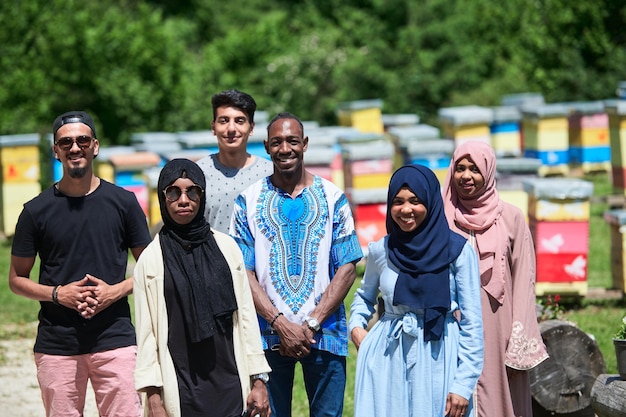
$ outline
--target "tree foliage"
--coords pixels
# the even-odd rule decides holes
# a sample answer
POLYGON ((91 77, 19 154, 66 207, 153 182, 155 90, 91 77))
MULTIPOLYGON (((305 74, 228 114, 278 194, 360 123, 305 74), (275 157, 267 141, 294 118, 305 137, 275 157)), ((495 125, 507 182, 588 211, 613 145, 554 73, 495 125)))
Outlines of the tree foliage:
POLYGON ((500 3, 489 0, 351 0, 278 0, 270 3, 259 0, 217 2, 210 0, 114 0, 107 2, 86 2, 78 0, 24 0, 0 3, 0 71, 0 134, 48 131, 52 119, 61 112, 80 108, 94 113, 104 143, 125 144, 134 131, 177 131, 209 128, 211 116, 210 96, 221 89, 236 88, 252 93, 261 108, 271 113, 286 110, 323 124, 336 124, 335 110, 340 102, 376 98, 383 99, 385 113, 417 113, 425 120, 433 120, 439 107, 468 104, 498 106, 503 95, 530 91, 542 93, 549 102, 613 98, 617 82, 626 78, 626 37, 622 29, 626 19, 626 4, 609 0, 508 0, 500 3))

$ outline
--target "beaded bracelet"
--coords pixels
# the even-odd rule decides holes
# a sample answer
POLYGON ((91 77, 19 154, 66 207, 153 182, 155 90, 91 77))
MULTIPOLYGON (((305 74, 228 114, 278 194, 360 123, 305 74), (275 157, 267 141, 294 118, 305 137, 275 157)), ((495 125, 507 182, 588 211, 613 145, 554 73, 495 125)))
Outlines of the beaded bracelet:
POLYGON ((58 299, 58 289, 63 285, 58 285, 54 287, 52 291, 52 300, 53 304, 58 305, 60 305, 58 299))
POLYGON ((270 326, 273 327, 275 323, 279 316, 283 315, 283 313, 282 312, 278 312, 273 318, 270 323, 270 326))

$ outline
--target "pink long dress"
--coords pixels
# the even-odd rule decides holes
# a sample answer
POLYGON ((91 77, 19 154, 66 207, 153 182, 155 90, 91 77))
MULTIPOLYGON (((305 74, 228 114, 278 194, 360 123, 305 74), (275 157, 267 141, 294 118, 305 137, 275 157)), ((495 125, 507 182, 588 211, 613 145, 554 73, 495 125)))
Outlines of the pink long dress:
MULTIPOLYGON (((496 415, 504 417, 532 417, 532 407, 529 375, 527 371, 547 359, 548 355, 540 334, 535 311, 536 300, 535 293, 535 254, 532 239, 523 214, 517 207, 504 203, 500 221, 505 225, 507 232, 507 251, 505 255, 508 260, 504 273, 504 301, 502 306, 484 290, 481 291, 484 335, 484 361, 483 370, 478 382, 475 394, 475 416, 490 417, 496 415)), ((454 224, 450 226, 474 243, 469 233, 454 224)))
POLYGON ((549 357, 542 339, 536 316, 536 297, 535 292, 536 264, 533 240, 522 211, 518 208, 501 200, 496 189, 496 158, 493 149, 485 142, 467 141, 455 150, 443 190, 446 216, 451 228, 467 238, 478 253, 481 278, 481 294, 484 335, 484 363, 475 394, 474 416, 487 417, 532 417, 532 401, 528 371, 549 357), (457 162, 468 156, 478 169, 484 180, 484 185, 473 198, 462 198, 458 195, 454 177, 457 162))

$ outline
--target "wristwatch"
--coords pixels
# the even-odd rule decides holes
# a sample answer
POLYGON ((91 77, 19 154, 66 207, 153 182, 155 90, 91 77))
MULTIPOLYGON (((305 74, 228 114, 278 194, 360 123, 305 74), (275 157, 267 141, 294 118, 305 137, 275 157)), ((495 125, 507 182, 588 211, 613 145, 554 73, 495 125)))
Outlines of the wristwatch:
POLYGON ((268 373, 258 373, 260 374, 255 374, 251 377, 253 381, 256 380, 260 380, 265 384, 267 384, 270 378, 268 373))
POLYGON ((313 331, 315 333, 317 333, 321 328, 320 323, 315 319, 309 316, 305 317, 306 326, 313 331))

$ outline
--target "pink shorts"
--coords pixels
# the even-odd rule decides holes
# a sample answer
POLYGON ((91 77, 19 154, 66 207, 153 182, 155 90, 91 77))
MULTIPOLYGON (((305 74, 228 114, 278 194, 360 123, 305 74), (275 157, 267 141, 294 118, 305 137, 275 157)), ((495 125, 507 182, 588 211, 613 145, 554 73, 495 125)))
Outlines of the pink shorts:
POLYGON ((136 345, 95 353, 71 356, 54 355, 35 353, 35 361, 37 368, 37 376, 47 417, 82 417, 84 409, 88 379, 90 380, 94 390, 97 406, 101 417, 140 417, 142 413, 141 403, 139 394, 135 391, 133 375, 136 358, 136 345))

